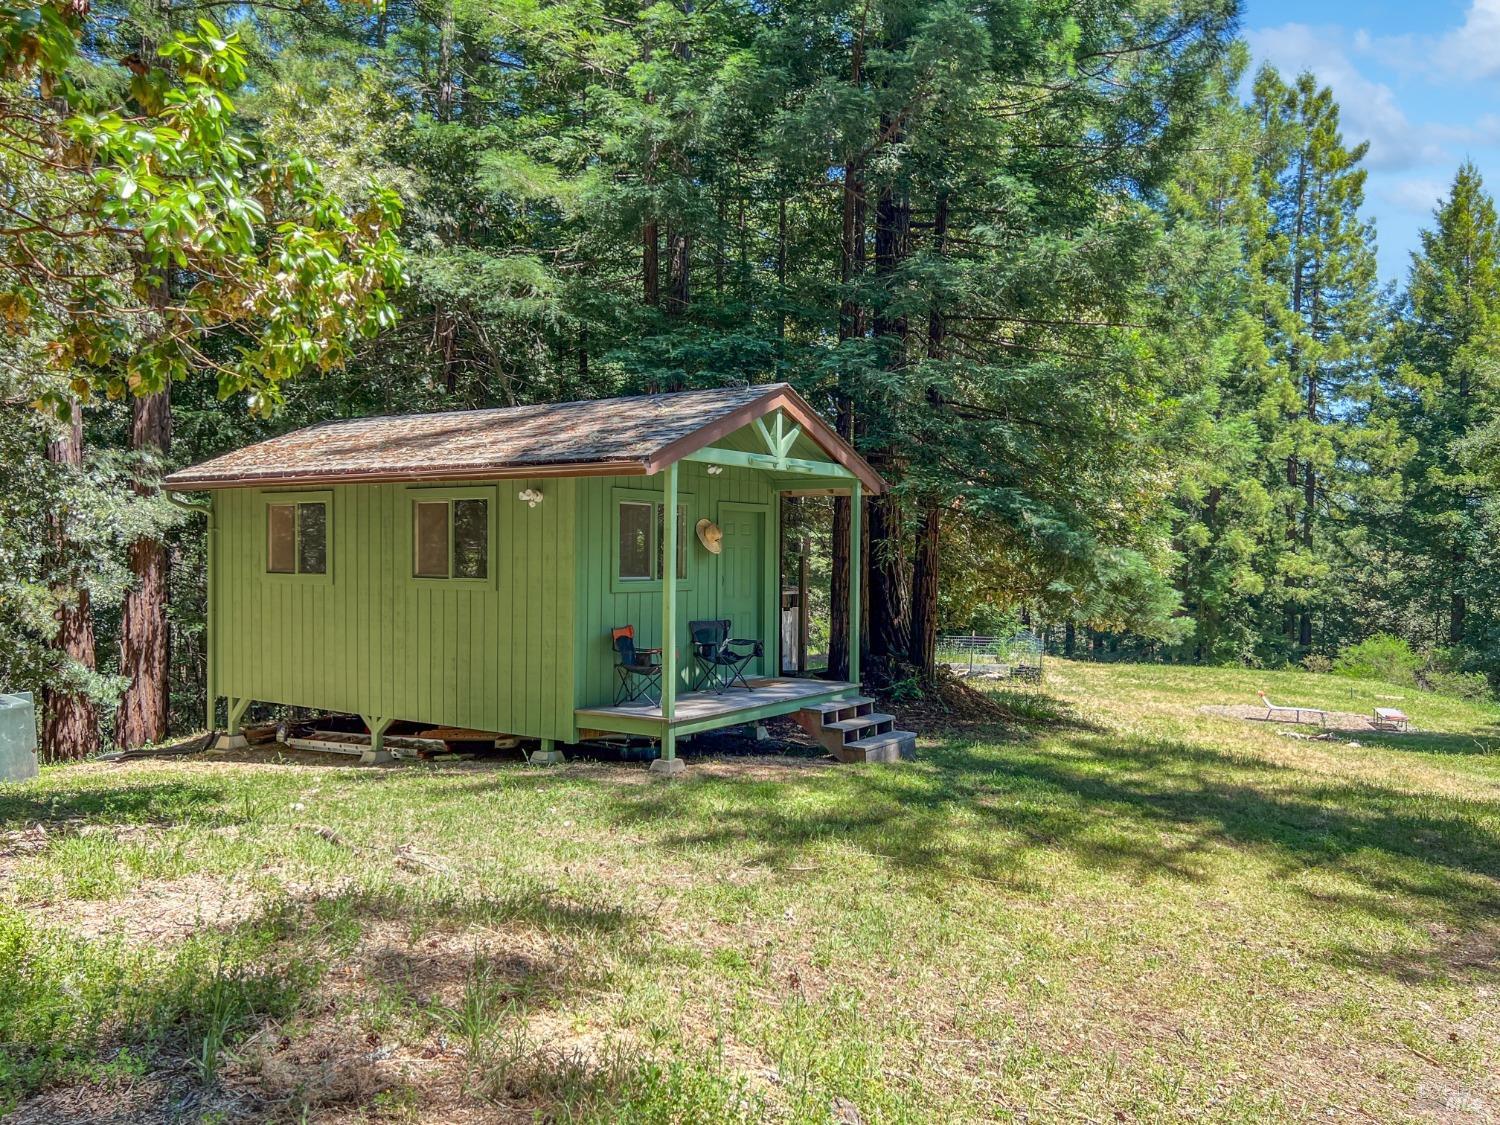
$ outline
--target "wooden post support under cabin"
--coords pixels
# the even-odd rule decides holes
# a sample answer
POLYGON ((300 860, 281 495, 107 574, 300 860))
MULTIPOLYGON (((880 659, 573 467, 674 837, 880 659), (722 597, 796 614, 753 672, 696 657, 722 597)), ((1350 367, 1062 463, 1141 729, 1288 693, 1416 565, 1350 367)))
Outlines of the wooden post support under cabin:
POLYGON ((240 723, 252 700, 247 697, 230 697, 227 701, 227 720, 226 733, 220 735, 213 749, 223 751, 239 749, 247 747, 247 742, 240 729, 240 723))
POLYGON ((563 751, 558 750, 556 740, 545 738, 540 740, 539 749, 528 756, 528 762, 535 765, 560 764, 566 761, 563 751))
POLYGON ((648 768, 653 772, 671 775, 681 771, 684 765, 676 758, 674 722, 678 683, 677 636, 677 612, 678 464, 668 465, 663 474, 662 527, 662 562, 661 709, 663 728, 660 739, 661 757, 648 768))
POLYGON ((848 661, 850 681, 857 685, 861 682, 860 660, 862 643, 861 632, 862 606, 862 537, 863 489, 861 481, 856 479, 851 482, 848 612, 849 616, 848 641, 849 646, 848 661))
POLYGON ((370 765, 387 763, 393 761, 393 755, 384 748, 384 734, 394 720, 390 717, 360 715, 370 730, 371 740, 370 748, 361 755, 360 764, 370 765))

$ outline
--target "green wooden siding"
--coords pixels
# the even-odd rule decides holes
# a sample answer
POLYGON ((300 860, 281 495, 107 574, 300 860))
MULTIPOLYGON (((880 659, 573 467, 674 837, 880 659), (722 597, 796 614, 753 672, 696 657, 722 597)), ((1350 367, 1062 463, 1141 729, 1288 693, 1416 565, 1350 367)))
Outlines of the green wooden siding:
MULTIPOLYGON (((416 580, 411 575, 411 502, 416 496, 442 496, 445 486, 349 485, 312 489, 329 496, 329 578, 265 574, 265 504, 268 493, 296 495, 297 489, 225 489, 214 494, 218 531, 214 585, 213 688, 215 695, 570 741, 576 736, 574 710, 613 702, 615 656, 607 636, 612 626, 633 624, 642 647, 661 645, 661 584, 634 585, 617 580, 615 508, 622 496, 662 497, 661 477, 604 476, 453 483, 451 496, 492 496, 491 582, 416 580), (534 509, 517 499, 517 492, 534 486, 546 499, 534 509)), ((729 615, 720 601, 723 558, 705 551, 693 530, 700 517, 722 524, 741 505, 763 510, 761 621, 734 620, 735 633, 764 640, 766 673, 779 669, 778 487, 804 487, 819 480, 732 467, 711 475, 702 463, 679 465, 679 492, 686 505, 687 576, 678 589, 680 691, 690 687, 687 621, 729 615)), ((721 444, 754 449, 758 436, 742 431, 721 444)))
POLYGON ((251 489, 222 490, 214 498, 220 535, 216 561, 215 693, 222 696, 506 732, 531 737, 570 739, 573 731, 575 523, 576 480, 563 478, 456 484, 455 488, 493 489, 491 583, 416 581, 410 577, 410 505, 413 495, 442 492, 396 484, 335 486, 329 515, 331 582, 265 575, 264 492, 251 489), (546 499, 534 509, 515 499, 528 486, 541 490, 546 499))
MULTIPOLYGON (((662 492, 661 477, 597 477, 577 479, 577 569, 576 698, 578 707, 606 706, 613 701, 615 659, 608 635, 612 627, 633 624, 639 646, 661 646, 661 599, 659 583, 637 589, 624 588, 615 580, 614 506, 622 495, 637 493, 658 500, 662 492)), ((767 671, 778 669, 779 647, 776 543, 779 539, 779 507, 770 474, 750 469, 726 468, 722 473, 710 476, 705 465, 680 463, 679 493, 692 499, 687 503, 688 577, 678 588, 678 646, 680 657, 680 690, 687 690, 693 665, 687 654, 687 621, 720 616, 719 581, 723 558, 704 550, 694 530, 700 517, 722 523, 721 503, 766 505, 764 571, 766 588, 763 621, 756 623, 735 621, 735 633, 765 640, 767 671)))

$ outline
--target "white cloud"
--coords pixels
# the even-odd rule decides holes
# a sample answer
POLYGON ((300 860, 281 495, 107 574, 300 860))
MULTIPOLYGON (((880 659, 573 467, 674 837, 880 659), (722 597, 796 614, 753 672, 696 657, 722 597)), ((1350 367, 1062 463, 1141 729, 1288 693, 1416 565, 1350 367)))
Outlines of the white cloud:
MULTIPOLYGON (((1349 51, 1368 43, 1368 37, 1351 36, 1341 28, 1292 23, 1273 28, 1247 31, 1245 36, 1257 61, 1274 65, 1288 81, 1303 71, 1311 71, 1321 83, 1331 87, 1340 106, 1342 130, 1347 144, 1368 139, 1370 146, 1367 164, 1374 169, 1398 170, 1448 160, 1448 154, 1429 127, 1413 124, 1402 110, 1391 87, 1365 77, 1351 59, 1349 51)), ((1500 0, 1476 0, 1476 4, 1494 4, 1500 10, 1500 0)))
POLYGON ((1403 212, 1430 216, 1441 199, 1447 195, 1450 185, 1446 182, 1427 177, 1397 180, 1379 189, 1377 193, 1382 201, 1403 212))
POLYGON ((1459 84, 1485 81, 1500 74, 1500 0, 1472 0, 1460 25, 1440 34, 1375 36, 1364 30, 1356 31, 1352 40, 1355 51, 1405 76, 1416 75, 1426 79, 1459 84))
POLYGON ((1491 77, 1500 72, 1500 0, 1473 0, 1462 26, 1438 38, 1426 60, 1430 69, 1441 76, 1460 81, 1491 77))

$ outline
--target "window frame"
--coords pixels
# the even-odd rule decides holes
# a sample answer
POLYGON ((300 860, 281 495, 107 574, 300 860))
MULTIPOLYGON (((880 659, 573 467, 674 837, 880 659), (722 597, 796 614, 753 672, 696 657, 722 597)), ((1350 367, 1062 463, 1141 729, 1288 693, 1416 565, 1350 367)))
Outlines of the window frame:
MULTIPOLYGON (((621 505, 627 503, 651 504, 652 508, 650 556, 654 570, 659 551, 656 527, 663 517, 664 497, 662 491, 615 487, 611 491, 610 509, 611 522, 610 591, 616 594, 660 592, 663 586, 662 577, 638 578, 622 577, 620 573, 621 555, 620 547, 621 505)), ((678 505, 683 511, 683 557, 685 576, 675 580, 678 591, 693 589, 698 569, 695 559, 696 553, 688 539, 695 538, 692 513, 695 502, 695 494, 678 491, 678 505)))
MULTIPOLYGON (((330 490, 302 491, 267 491, 260 492, 260 529, 258 555, 260 577, 264 580, 311 585, 330 585, 334 582, 335 560, 335 516, 334 493, 330 490), (274 506, 298 505, 320 503, 325 507, 325 548, 326 564, 324 573, 302 572, 273 572, 269 570, 270 558, 270 508, 274 506)), ((294 562, 299 561, 301 526, 300 514, 295 512, 293 522, 294 535, 293 546, 294 562)))
POLYGON ((498 549, 499 491, 496 486, 414 486, 403 489, 404 508, 400 541, 402 573, 409 584, 440 589, 494 590, 497 586, 499 565, 498 549), (479 500, 487 502, 487 575, 483 578, 454 577, 456 524, 453 511, 453 503, 464 500, 479 500), (448 576, 420 576, 416 575, 416 513, 418 503, 446 503, 448 507, 448 576))

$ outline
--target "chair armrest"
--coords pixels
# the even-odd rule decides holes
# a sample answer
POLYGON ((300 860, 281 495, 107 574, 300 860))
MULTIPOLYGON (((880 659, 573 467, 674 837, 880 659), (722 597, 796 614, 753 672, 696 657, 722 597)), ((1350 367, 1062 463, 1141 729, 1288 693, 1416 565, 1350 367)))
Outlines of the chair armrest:
POLYGON ((738 638, 734 638, 726 641, 726 647, 737 646, 747 646, 751 648, 756 655, 762 655, 764 650, 761 640, 738 638))
POLYGON ((659 655, 663 652, 663 648, 637 648, 635 653, 643 655, 650 654, 655 654, 659 655))

